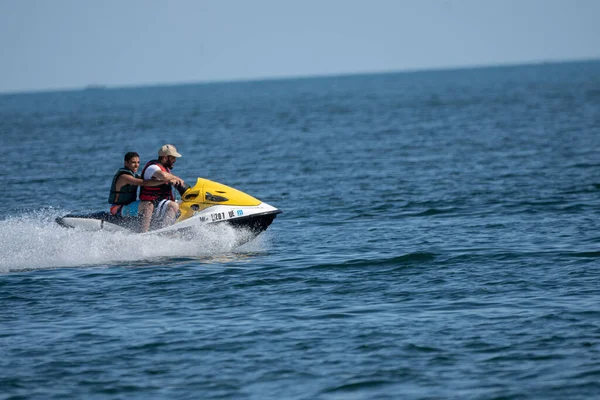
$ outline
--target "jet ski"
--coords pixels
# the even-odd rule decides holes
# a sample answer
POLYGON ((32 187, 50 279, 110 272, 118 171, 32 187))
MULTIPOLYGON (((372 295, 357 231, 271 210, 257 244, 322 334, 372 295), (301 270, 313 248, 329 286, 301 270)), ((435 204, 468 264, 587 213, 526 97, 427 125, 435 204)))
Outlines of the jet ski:
MULTIPOLYGON (((141 234, 145 235, 158 234, 173 235, 185 237, 185 233, 201 225, 216 224, 227 224, 235 228, 241 228, 251 233, 251 235, 245 235, 246 240, 250 240, 268 228, 278 214, 282 211, 243 192, 222 184, 202 178, 198 178, 194 186, 176 187, 180 193, 181 199, 179 203, 179 215, 174 224, 161 228, 157 227, 154 220, 149 231, 141 234)), ((96 212, 88 214, 70 214, 56 218, 56 222, 63 227, 74 228, 90 231, 97 231, 102 230, 114 232, 125 232, 138 233, 141 225, 140 217, 133 217, 113 215, 108 212, 96 212)))

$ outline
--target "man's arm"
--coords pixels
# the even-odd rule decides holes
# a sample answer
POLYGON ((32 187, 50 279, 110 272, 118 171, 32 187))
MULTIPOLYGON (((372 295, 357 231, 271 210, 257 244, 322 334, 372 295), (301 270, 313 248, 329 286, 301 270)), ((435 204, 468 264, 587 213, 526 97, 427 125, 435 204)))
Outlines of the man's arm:
POLYGON ((157 179, 163 183, 168 182, 172 184, 181 186, 184 185, 184 181, 180 178, 172 174, 165 171, 163 171, 159 169, 159 170, 155 172, 152 176, 152 178, 157 179))
POLYGON ((156 165, 151 165, 145 170, 143 178, 150 180, 154 179, 159 181, 163 183, 167 182, 174 185, 179 185, 184 186, 184 181, 180 178, 170 173, 166 172, 161 169, 156 165))
POLYGON ((157 186, 161 185, 165 183, 158 180, 147 180, 136 178, 130 175, 124 174, 118 178, 116 185, 116 190, 118 191, 124 186, 128 184, 138 186, 157 186))

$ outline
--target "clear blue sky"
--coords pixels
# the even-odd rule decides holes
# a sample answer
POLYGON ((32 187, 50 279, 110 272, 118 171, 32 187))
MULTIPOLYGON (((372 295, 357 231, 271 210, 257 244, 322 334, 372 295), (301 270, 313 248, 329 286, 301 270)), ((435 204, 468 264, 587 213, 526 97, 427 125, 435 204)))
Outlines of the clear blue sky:
POLYGON ((580 59, 600 58, 600 0, 258 0, 0 0, 0 92, 26 91, 81 87, 92 84, 114 86, 216 81, 276 77, 341 74, 359 72, 394 71, 580 59))

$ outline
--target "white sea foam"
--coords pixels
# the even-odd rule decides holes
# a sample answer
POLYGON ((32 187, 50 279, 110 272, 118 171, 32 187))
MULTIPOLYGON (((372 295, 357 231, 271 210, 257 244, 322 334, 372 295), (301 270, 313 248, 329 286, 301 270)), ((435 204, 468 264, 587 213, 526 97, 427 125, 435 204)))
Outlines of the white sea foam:
MULTIPOLYGON (((146 236, 124 233, 114 233, 103 231, 91 232, 61 227, 55 222, 55 218, 66 213, 60 210, 48 209, 40 211, 13 216, 0 221, 0 273, 20 270, 49 268, 150 261, 161 258, 200 257, 211 257, 230 253, 237 250, 238 243, 244 240, 248 232, 237 230, 225 225, 200 227, 183 238, 150 235, 146 236)), ((246 252, 258 252, 264 250, 266 243, 265 236, 262 235, 241 247, 246 252)))

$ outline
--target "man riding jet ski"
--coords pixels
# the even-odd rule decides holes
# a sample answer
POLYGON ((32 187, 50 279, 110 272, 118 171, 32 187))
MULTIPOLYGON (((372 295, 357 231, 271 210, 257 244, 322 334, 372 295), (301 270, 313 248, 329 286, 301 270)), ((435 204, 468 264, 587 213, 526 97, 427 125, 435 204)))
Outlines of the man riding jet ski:
POLYGON ((171 171, 177 159, 181 156, 174 145, 166 144, 159 149, 158 154, 158 159, 154 160, 148 162, 142 171, 142 178, 146 180, 158 180, 166 183, 159 186, 142 186, 140 190, 140 212, 142 219, 141 231, 144 232, 148 231, 153 215, 158 219, 162 220, 164 225, 171 225, 175 220, 179 207, 173 194, 172 185, 182 188, 186 185, 182 179, 172 174, 171 171))
MULTIPOLYGON (((170 171, 176 159, 181 156, 173 145, 164 145, 159 151, 159 158, 148 163, 145 167, 141 177, 137 177, 138 181, 133 182, 134 190, 141 186, 140 201, 135 200, 127 204, 114 203, 118 193, 122 197, 123 186, 117 187, 119 177, 126 174, 132 176, 129 172, 119 170, 112 183, 110 199, 112 212, 99 212, 87 214, 70 214, 56 219, 57 223, 66 227, 95 231, 99 230, 116 231, 150 234, 169 234, 186 232, 201 224, 226 224, 249 231, 253 235, 245 235, 248 241, 266 229, 281 211, 276 208, 234 188, 199 177, 194 186, 190 187, 170 171), (181 201, 176 202, 172 192, 172 187, 176 188, 181 196, 181 201), (165 224, 164 216, 177 219, 171 224, 165 224), (149 183, 148 185, 139 185, 140 182, 149 183), (155 186, 157 178, 161 183, 155 186), (170 214, 174 209, 178 214, 170 214), (161 159, 167 164, 162 164, 161 159)), ((131 171, 135 179, 135 171, 131 171)), ((128 188, 125 192, 133 189, 128 188)))

